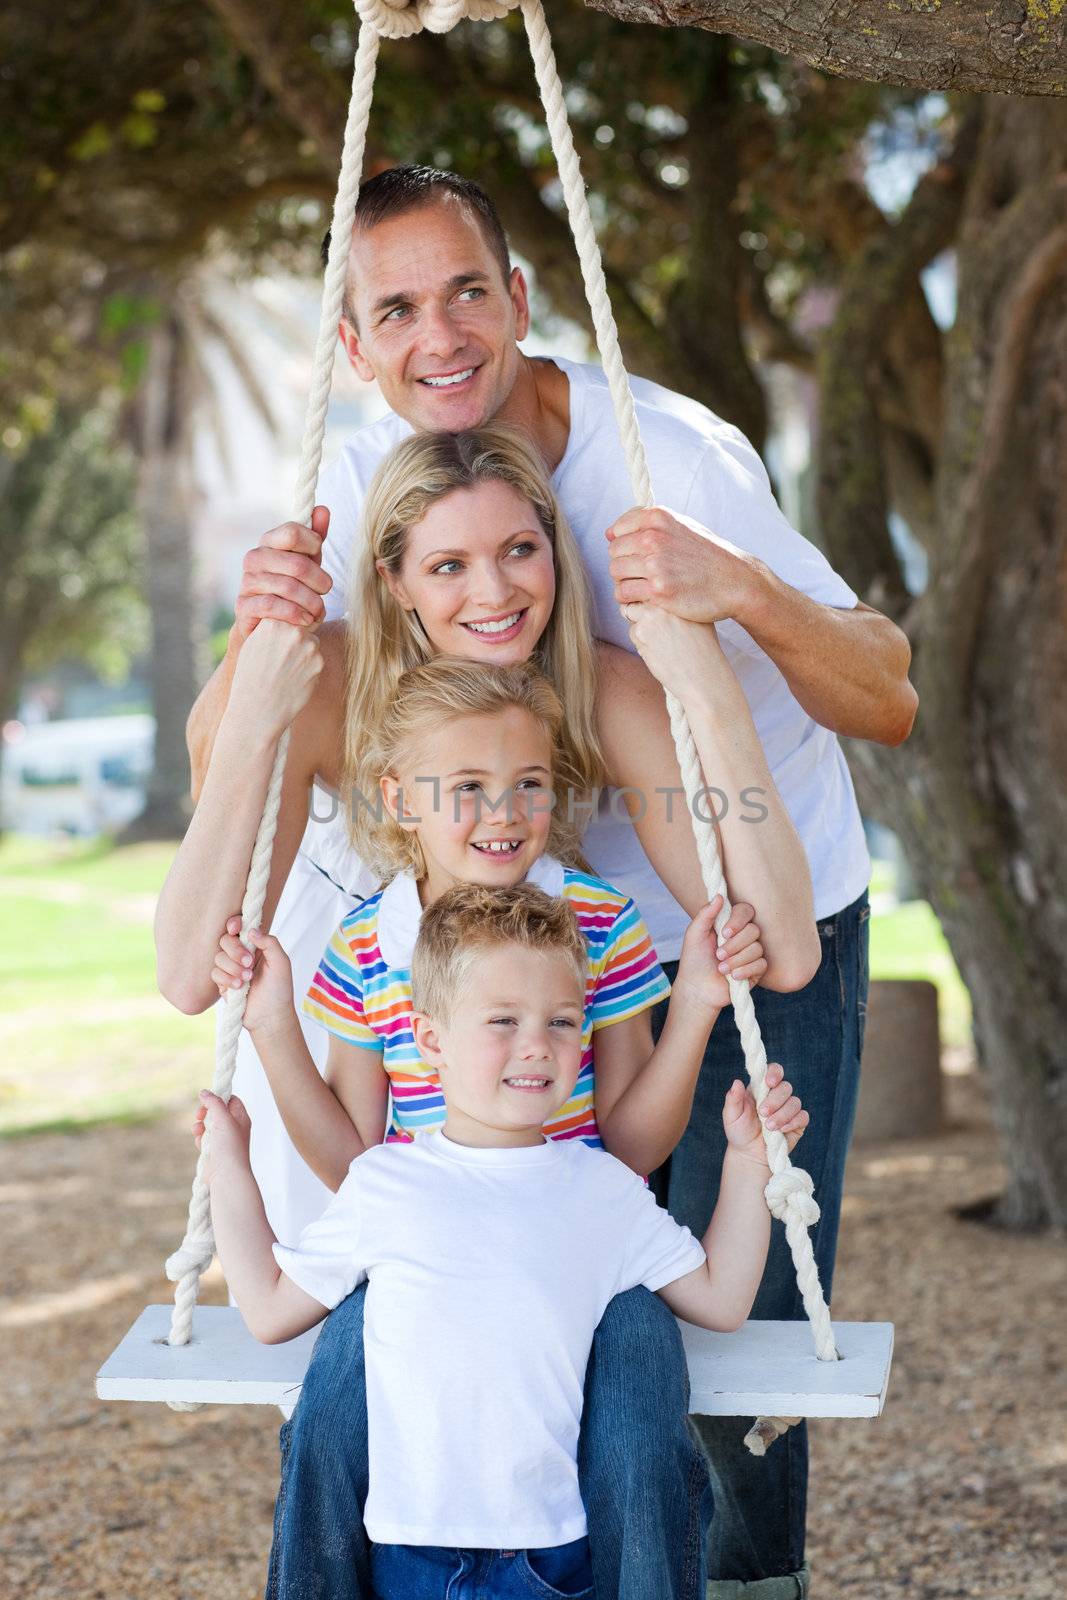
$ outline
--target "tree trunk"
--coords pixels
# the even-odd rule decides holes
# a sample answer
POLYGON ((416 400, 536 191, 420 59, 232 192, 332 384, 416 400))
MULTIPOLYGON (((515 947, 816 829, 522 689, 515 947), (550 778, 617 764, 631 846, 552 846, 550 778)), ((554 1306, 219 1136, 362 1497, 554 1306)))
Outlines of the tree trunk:
MULTIPOLYGON (((1008 1226, 1067 1226, 1067 977, 1062 956, 1067 943, 1067 570, 1067 248, 1067 105, 1000 101, 985 103, 980 141, 967 179, 958 236, 959 313, 946 345, 944 437, 937 475, 938 538, 931 542, 929 582, 910 619, 921 711, 910 742, 892 754, 867 746, 852 752, 866 784, 881 788, 884 814, 901 836, 944 928, 971 994, 981 1057, 992 1091, 1010 1177, 996 1214, 1008 1226)), ((844 426, 823 458, 840 468, 844 426)), ((833 540, 840 561, 849 535, 838 525, 833 540)), ((828 496, 823 513, 835 520, 828 496)))
POLYGON ((191 524, 190 393, 182 332, 178 319, 166 314, 149 334, 149 357, 140 400, 140 497, 146 533, 147 555, 146 587, 151 616, 151 689, 156 725, 154 762, 144 809, 123 833, 124 842, 146 838, 181 838, 190 816, 190 774, 184 728, 202 677, 198 667, 203 641, 196 602, 195 563, 191 524))

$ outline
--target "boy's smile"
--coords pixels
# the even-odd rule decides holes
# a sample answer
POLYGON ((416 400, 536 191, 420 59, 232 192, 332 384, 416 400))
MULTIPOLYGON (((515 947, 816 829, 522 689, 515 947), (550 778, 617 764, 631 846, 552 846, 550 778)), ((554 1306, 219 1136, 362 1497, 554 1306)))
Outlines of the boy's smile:
POLYGON ((479 954, 446 1022, 417 1017, 416 1039, 424 1059, 437 1070, 447 1105, 446 1135, 460 1143, 482 1146, 513 1146, 541 1143, 542 1125, 562 1107, 572 1093, 581 1066, 585 987, 573 960, 560 951, 536 951, 517 945, 502 945, 479 954))

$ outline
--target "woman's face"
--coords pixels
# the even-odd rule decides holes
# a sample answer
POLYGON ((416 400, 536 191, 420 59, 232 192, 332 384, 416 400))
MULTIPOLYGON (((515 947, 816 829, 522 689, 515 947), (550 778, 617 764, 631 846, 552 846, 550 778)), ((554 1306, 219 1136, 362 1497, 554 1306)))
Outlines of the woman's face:
POLYGON ((507 483, 493 481, 450 492, 437 501, 420 521, 410 528, 400 573, 390 574, 380 562, 377 569, 399 605, 416 613, 435 653, 507 665, 529 660, 548 623, 555 599, 555 576, 552 547, 532 505, 507 483))

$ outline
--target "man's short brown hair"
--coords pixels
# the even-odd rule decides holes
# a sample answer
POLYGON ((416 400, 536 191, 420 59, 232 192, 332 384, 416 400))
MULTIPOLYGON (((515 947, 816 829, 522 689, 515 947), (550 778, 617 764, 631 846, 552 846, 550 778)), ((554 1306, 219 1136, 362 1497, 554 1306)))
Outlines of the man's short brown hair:
POLYGON ((584 996, 589 959, 586 944, 569 903, 525 882, 509 887, 494 888, 462 883, 445 892, 423 914, 410 969, 413 1009, 440 1021, 449 1021, 457 995, 465 985, 481 954, 510 945, 536 951, 560 953, 570 960, 584 996))

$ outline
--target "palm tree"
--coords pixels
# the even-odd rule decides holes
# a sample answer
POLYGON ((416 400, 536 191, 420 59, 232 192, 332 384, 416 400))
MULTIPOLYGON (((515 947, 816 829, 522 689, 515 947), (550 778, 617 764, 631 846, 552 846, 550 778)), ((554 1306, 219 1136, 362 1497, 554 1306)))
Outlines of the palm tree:
POLYGON ((264 388, 232 330, 210 302, 219 276, 203 269, 175 284, 155 283, 150 303, 157 309, 144 340, 144 374, 130 407, 129 430, 139 462, 139 497, 145 532, 146 568, 145 586, 151 617, 151 693, 156 722, 155 756, 144 808, 123 834, 124 841, 148 838, 178 838, 184 833, 189 814, 189 771, 185 734, 186 722, 206 669, 206 628, 199 600, 192 521, 197 495, 193 447, 197 428, 208 426, 225 467, 229 467, 228 434, 209 357, 217 349, 239 379, 245 396, 272 435, 276 430, 275 416, 264 388))

